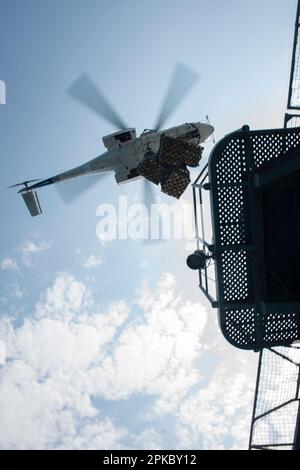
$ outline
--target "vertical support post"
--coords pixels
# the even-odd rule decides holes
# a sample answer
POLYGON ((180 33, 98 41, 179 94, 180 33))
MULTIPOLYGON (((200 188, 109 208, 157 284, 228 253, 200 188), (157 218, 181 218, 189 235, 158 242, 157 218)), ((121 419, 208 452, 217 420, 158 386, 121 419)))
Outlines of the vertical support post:
POLYGON ((293 450, 300 450, 300 403, 299 401, 298 408, 297 419, 296 423, 294 439, 293 448, 293 450))
POLYGON ((197 207, 196 190, 196 189, 194 186, 192 189, 193 193, 193 197, 194 213, 194 220, 195 224, 196 236, 197 250, 199 250, 199 231, 198 222, 197 207))
POLYGON ((252 414, 251 425, 249 440, 249 446, 248 450, 251 450, 252 442, 253 438, 253 434, 255 422, 255 416, 257 404, 258 394, 260 382, 260 376, 262 364, 262 358, 264 349, 261 349, 259 353, 258 368, 256 382, 255 392, 253 408, 252 414))
POLYGON ((297 384, 296 395, 296 399, 298 399, 298 407, 297 418, 295 427, 295 431, 293 445, 293 450, 300 450, 300 399, 299 395, 300 383, 300 365, 298 365, 298 375, 297 384))
MULTIPOLYGON (((296 16, 295 29, 294 36, 293 49, 291 67, 290 77, 289 88, 288 97, 287 108, 290 108, 295 109, 295 106, 293 106, 291 102, 292 100, 293 84, 294 80, 294 76, 296 61, 297 44, 298 40, 298 30, 300 25, 299 21, 300 11, 300 0, 298 0, 296 16)), ((296 107, 297 108, 299 109, 299 107, 296 107)))

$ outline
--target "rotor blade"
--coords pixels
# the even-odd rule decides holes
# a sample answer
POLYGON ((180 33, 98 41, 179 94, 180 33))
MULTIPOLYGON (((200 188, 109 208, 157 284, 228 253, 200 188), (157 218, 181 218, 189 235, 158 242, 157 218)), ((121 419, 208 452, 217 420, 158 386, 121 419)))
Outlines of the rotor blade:
POLYGON ((68 89, 68 93, 82 104, 89 108, 112 124, 119 129, 124 129, 128 127, 113 108, 106 98, 102 94, 96 85, 95 85, 87 74, 82 74, 70 85, 68 89))
MULTIPOLYGON (((157 239, 151 238, 151 227, 152 223, 154 223, 152 218, 151 215, 151 208, 152 204, 156 204, 155 192, 153 183, 152 183, 144 177, 143 184, 143 202, 147 209, 148 213, 148 238, 144 239, 143 242, 145 244, 152 244, 157 243, 163 241, 159 238, 157 239)), ((161 217, 159 213, 158 223, 160 228, 161 228, 161 217)))
POLYGON ((16 187, 21 186, 34 182, 40 181, 40 179, 33 179, 31 180, 27 180, 23 182, 12 185, 7 187, 7 189, 16 187))
POLYGON ((146 207, 149 213, 150 213, 151 209, 151 205, 156 203, 156 202, 153 185, 150 181, 145 178, 143 180, 143 203, 146 207))
POLYGON ((75 200, 97 184, 103 182, 110 172, 102 172, 104 173, 92 174, 88 175, 71 179, 71 180, 59 183, 56 184, 56 188, 59 195, 62 201, 66 204, 74 202, 75 200))
POLYGON ((161 129, 170 116, 171 114, 183 99, 199 77, 197 73, 182 63, 178 63, 176 67, 171 81, 167 92, 159 115, 155 124, 154 129, 157 130, 161 129))

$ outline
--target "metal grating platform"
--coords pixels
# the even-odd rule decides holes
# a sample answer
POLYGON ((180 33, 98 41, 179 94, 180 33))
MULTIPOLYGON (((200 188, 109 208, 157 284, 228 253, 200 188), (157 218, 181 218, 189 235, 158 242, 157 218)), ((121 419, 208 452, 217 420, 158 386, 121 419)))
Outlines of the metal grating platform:
MULTIPOLYGON (((283 290, 282 297, 286 296, 281 280, 266 266, 264 248, 264 223, 262 198, 264 197, 263 186, 268 183, 268 179, 276 178, 276 173, 293 165, 293 171, 300 170, 300 128, 251 131, 245 125, 242 130, 231 133, 224 138, 214 147, 208 162, 208 174, 203 178, 199 177, 193 185, 195 202, 198 190, 201 204, 201 191, 209 190, 210 194, 213 232, 213 240, 203 242, 203 247, 214 254, 216 282, 216 300, 211 299, 200 278, 200 287, 219 310, 219 321, 223 334, 230 343, 239 348, 259 350, 263 347, 289 344, 300 337, 300 300, 285 301, 273 301, 265 296, 263 292, 267 292, 265 276, 273 278, 267 282, 278 283, 278 291, 283 290)), ((198 247, 200 239, 197 232, 198 247)), ((198 233, 198 220, 196 226, 198 233)))

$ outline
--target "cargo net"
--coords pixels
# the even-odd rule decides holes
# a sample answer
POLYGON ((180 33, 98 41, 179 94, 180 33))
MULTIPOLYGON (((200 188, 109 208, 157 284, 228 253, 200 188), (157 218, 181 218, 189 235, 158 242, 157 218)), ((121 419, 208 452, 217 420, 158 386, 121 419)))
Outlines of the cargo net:
POLYGON ((203 147, 199 147, 192 144, 190 144, 179 138, 173 138, 166 136, 162 136, 161 141, 160 147, 158 155, 159 162, 164 165, 165 164, 169 164, 178 167, 183 164, 187 166, 194 167, 198 166, 202 155, 203 147))
POLYGON ((300 361, 300 346, 293 345, 288 347, 276 347, 268 349, 263 349, 260 354, 256 391, 250 439, 249 450, 291 450, 300 448, 299 399, 300 361))
POLYGON ((161 188, 162 192, 179 199, 189 184, 190 182, 190 173, 186 166, 197 167, 202 156, 203 148, 188 143, 181 139, 164 136, 161 137, 160 148, 157 154, 150 150, 145 154, 144 158, 137 168, 138 173, 146 178, 154 184, 161 184, 161 188))
POLYGON ((168 168, 164 170, 163 176, 161 182, 161 186, 162 192, 179 199, 189 184, 190 182, 190 174, 188 169, 183 167, 178 168, 168 168))

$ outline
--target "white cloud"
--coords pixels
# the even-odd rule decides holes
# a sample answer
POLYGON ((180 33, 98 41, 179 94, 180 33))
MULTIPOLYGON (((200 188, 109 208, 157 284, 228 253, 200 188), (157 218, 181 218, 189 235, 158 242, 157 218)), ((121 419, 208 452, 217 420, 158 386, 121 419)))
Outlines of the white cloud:
POLYGON ((119 439, 125 432, 122 428, 113 424, 110 419, 101 417, 91 402, 91 392, 88 385, 90 372, 105 354, 104 346, 112 340, 117 328, 127 317, 129 312, 123 302, 112 304, 105 313, 89 314, 87 310, 93 305, 85 286, 67 274, 59 274, 52 287, 48 289, 37 304, 33 316, 26 319, 21 327, 14 327, 7 318, 1 321, 0 335, 6 343, 7 356, 10 360, 2 371, 0 391, 0 416, 4 427, 0 433, 1 448, 49 448, 61 446, 67 448, 107 446, 119 446, 119 439))
POLYGON ((14 271, 18 270, 18 265, 15 259, 7 257, 1 263, 1 270, 7 270, 14 271))
POLYGON ((44 242, 37 243, 32 241, 28 241, 21 247, 23 263, 27 266, 32 266, 33 258, 35 256, 41 252, 46 250, 50 248, 50 246, 48 243, 44 242))
POLYGON ((93 254, 91 254, 88 258, 87 257, 83 263, 83 267, 88 268, 94 268, 102 264, 102 262, 103 262, 101 258, 96 256, 93 254))
POLYGON ((157 430, 152 427, 147 428, 146 426, 139 434, 138 434, 133 437, 133 448, 136 449, 143 449, 141 450, 148 449, 157 450, 161 449, 161 441, 163 430, 157 430))
MULTIPOLYGON (((157 288, 151 289, 146 285, 139 293, 135 303, 128 305, 124 302, 115 302, 104 308, 96 305, 88 288, 69 274, 61 273, 37 302, 33 315, 25 318, 23 324, 16 326, 8 318, 2 317, 0 321, 0 337, 5 343, 7 360, 2 369, 0 392, 0 441, 2 448, 95 448, 162 447, 162 435, 156 427, 156 420, 161 430, 161 419, 170 415, 176 420, 177 434, 173 447, 182 445, 184 440, 208 430, 213 434, 215 425, 222 421, 223 433, 216 441, 220 447, 226 436, 231 435, 235 440, 239 432, 238 428, 232 433, 226 426, 226 419, 230 419, 233 427, 239 425, 238 414, 244 416, 249 401, 245 399, 246 381, 242 374, 234 377, 234 385, 230 388, 231 380, 226 378, 226 368, 218 379, 217 368, 213 369, 212 379, 205 386, 205 370, 199 370, 199 361, 206 350, 203 337, 207 322, 207 313, 201 305, 184 300, 178 294, 174 277, 168 273, 162 276, 157 288), (127 428, 128 422, 120 423, 105 413, 105 403, 122 402, 127 399, 133 400, 139 395, 152 399, 137 419, 144 421, 144 430, 137 432, 127 428), (224 411, 221 406, 215 411, 213 404, 215 400, 223 404, 224 411), (200 415, 194 412, 202 407, 204 411, 200 415)), ((212 441, 205 441, 205 445, 210 446, 212 441)))
POLYGON ((174 406, 196 381, 200 375, 194 363, 202 348, 201 340, 206 322, 206 313, 201 305, 182 301, 176 292, 176 285, 173 275, 163 275, 156 291, 151 291, 146 287, 142 290, 137 302, 143 310, 143 317, 144 321, 138 324, 132 323, 123 331, 114 347, 111 355, 106 357, 101 366, 96 372, 102 395, 108 399, 123 399, 137 392, 144 392, 158 397, 156 407, 165 412, 171 411, 174 406))
POLYGON ((251 411, 254 392, 254 383, 250 380, 248 375, 242 370, 241 364, 238 363, 239 370, 228 375, 228 367, 221 367, 214 371, 214 375, 208 385, 202 389, 201 388, 191 397, 187 401, 183 402, 177 414, 179 421, 178 432, 178 436, 183 448, 188 448, 199 441, 200 436, 203 449, 235 448, 245 448, 248 442, 250 426, 251 411))
POLYGON ((5 344, 4 342, 0 340, 0 365, 1 365, 5 364, 6 356, 6 351, 5 344))
POLYGON ((19 285, 21 284, 16 283, 12 283, 7 286, 7 290, 11 299, 18 300, 22 299, 26 293, 26 290, 19 285))
POLYGON ((22 249, 23 253, 29 253, 31 254, 38 253, 44 250, 49 247, 45 243, 37 244, 33 242, 26 242, 22 249))

